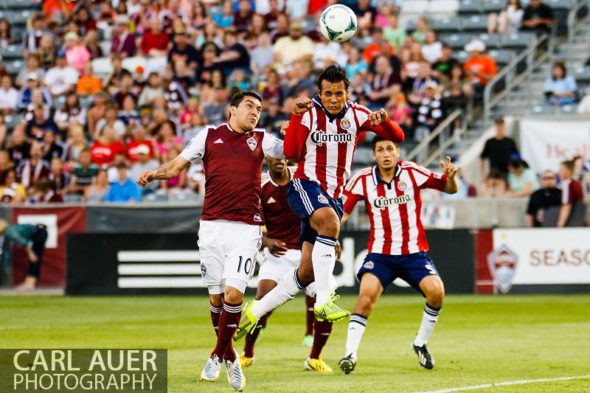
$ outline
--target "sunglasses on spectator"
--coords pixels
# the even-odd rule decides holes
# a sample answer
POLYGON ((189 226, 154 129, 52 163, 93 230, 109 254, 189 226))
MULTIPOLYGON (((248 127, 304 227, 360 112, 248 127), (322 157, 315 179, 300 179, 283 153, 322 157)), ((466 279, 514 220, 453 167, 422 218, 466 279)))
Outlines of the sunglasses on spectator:
POLYGON ((542 180, 554 180, 555 178, 555 176, 544 176, 543 175, 542 180))

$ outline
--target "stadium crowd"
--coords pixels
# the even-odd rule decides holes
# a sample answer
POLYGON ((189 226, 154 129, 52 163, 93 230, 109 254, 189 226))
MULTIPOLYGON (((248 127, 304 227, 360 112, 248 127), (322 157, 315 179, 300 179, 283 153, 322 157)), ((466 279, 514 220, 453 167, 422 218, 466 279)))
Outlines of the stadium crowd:
MULTIPOLYGON (((79 201, 134 202, 163 198, 177 200, 201 198, 204 188, 203 168, 194 164, 187 174, 140 189, 134 182, 144 170, 153 169, 178 154, 188 141, 209 124, 219 124, 227 118, 227 101, 236 90, 254 89, 264 97, 264 110, 259 126, 277 134, 282 122, 288 120, 294 97, 314 95, 314 73, 335 62, 344 66, 352 82, 351 99, 372 109, 385 107, 392 119, 403 127, 410 143, 421 140, 454 109, 465 109, 497 72, 496 61, 486 53, 485 43, 475 38, 464 47, 469 55, 463 64, 455 59, 452 47, 440 41, 426 19, 421 17, 412 33, 399 26, 398 1, 379 1, 376 8, 370 0, 350 2, 358 18, 359 29, 353 40, 341 44, 326 41, 316 29, 321 10, 335 0, 200 0, 163 0, 95 1, 43 0, 28 22, 22 44, 26 63, 14 79, 0 66, 0 200, 4 203, 79 201)), ((549 16, 541 21, 534 11, 514 12, 521 8, 518 1, 511 1, 505 13, 490 17, 489 30, 544 29, 552 23, 549 16)), ((10 20, 0 18, 0 47, 13 44, 10 20)), ((546 89, 549 100, 567 99, 546 89)), ((480 194, 488 195, 487 180, 480 194)))

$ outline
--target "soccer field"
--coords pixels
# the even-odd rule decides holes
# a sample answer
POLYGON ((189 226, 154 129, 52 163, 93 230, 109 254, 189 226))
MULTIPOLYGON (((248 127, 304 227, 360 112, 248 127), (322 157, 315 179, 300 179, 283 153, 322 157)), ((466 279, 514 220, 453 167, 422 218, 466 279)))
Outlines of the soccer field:
MULTIPOLYGON (((359 354, 357 369, 353 375, 345 376, 337 368, 337 360, 342 357, 347 323, 337 323, 324 352, 324 358, 335 370, 333 374, 321 375, 304 370, 303 365, 309 349, 300 345, 304 329, 304 300, 298 297, 273 314, 258 344, 255 365, 246 370, 248 392, 354 392, 414 392, 435 391, 503 382, 546 379, 538 382, 468 390, 478 392, 590 392, 590 295, 555 295, 546 296, 449 296, 429 347, 436 360, 436 368, 430 372, 420 367, 410 345, 421 319, 423 300, 417 296, 386 296, 381 300, 369 322, 359 354), (557 381, 552 379, 578 376, 587 378, 557 381)), ((217 383, 198 382, 200 371, 214 344, 206 297, 100 297, 89 298, 15 296, 1 296, 0 301, 0 345, 5 348, 168 348, 169 392, 231 392, 223 370, 217 383)), ((344 296, 341 304, 352 308, 355 297, 344 296)))

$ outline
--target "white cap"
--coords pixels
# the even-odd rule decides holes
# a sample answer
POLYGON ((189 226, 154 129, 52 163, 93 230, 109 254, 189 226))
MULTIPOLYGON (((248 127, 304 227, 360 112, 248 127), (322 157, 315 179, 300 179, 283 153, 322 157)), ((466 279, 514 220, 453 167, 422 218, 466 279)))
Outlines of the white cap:
POLYGON ((483 52, 486 50, 486 46, 484 42, 478 39, 475 39, 471 41, 464 47, 467 52, 476 51, 483 52))
POLYGON ((136 154, 146 154, 146 155, 150 153, 150 150, 148 146, 144 144, 140 144, 142 145, 137 146, 135 150, 136 154))

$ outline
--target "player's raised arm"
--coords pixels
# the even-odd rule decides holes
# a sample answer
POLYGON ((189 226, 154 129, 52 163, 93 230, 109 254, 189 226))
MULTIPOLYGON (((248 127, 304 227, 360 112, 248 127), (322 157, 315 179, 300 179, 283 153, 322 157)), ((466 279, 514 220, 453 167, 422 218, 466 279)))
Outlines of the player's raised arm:
POLYGON ((145 186, 154 180, 166 180, 172 178, 176 176, 185 169, 190 166, 190 162, 178 155, 176 158, 172 160, 165 163, 157 169, 149 171, 145 171, 137 180, 138 185, 145 186))
POLYGON ((292 112, 291 117, 286 130, 284 144, 284 154, 286 158, 293 160, 299 160, 301 156, 310 128, 309 120, 310 116, 307 112, 314 106, 312 100, 306 97, 300 97, 295 100, 292 112))
POLYGON ((284 152, 283 154, 284 147, 284 143, 282 139, 276 138, 273 134, 265 133, 262 143, 262 148, 265 156, 269 157, 278 158, 284 158, 284 152))
POLYGON ((452 194, 457 193, 459 185, 456 176, 458 169, 453 163, 450 156, 446 156, 446 162, 440 161, 441 168, 442 168, 446 178, 446 182, 444 190, 445 193, 452 194))
POLYGON ((404 141, 405 137, 404 131, 394 122, 389 118, 387 112, 383 108, 375 112, 370 113, 366 121, 361 126, 361 131, 371 131, 383 138, 392 141, 396 143, 400 143, 404 141))

